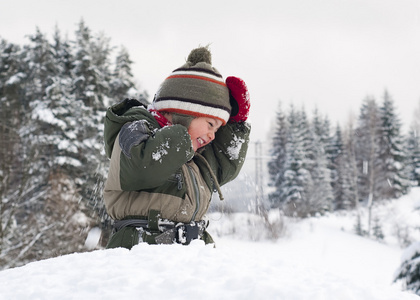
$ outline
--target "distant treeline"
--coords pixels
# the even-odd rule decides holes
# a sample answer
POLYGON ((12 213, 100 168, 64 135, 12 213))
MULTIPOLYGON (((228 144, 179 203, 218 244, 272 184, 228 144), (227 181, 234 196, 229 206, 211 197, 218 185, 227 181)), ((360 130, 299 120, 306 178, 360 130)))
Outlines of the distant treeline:
POLYGON ((275 190, 269 195, 271 207, 279 207, 288 215, 294 215, 302 217, 338 210, 357 208, 360 203, 371 205, 375 202, 399 197, 407 193, 410 187, 420 185, 420 140, 418 128, 412 126, 407 137, 401 133, 401 122, 395 111, 394 101, 386 90, 380 105, 373 97, 367 97, 362 104, 358 119, 348 123, 344 130, 338 124, 333 131, 328 117, 322 117, 317 110, 309 121, 304 109, 298 110, 292 105, 286 113, 280 105, 276 117, 276 128, 272 139, 271 160, 268 165, 271 186, 275 190))

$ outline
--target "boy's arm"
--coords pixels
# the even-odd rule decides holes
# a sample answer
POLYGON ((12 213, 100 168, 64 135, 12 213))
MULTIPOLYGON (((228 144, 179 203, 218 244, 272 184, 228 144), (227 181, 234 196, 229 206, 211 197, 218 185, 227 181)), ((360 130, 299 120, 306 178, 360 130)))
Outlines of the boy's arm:
POLYGON ((243 165, 245 159, 249 141, 250 125, 245 122, 248 118, 250 107, 250 97, 247 86, 243 80, 237 77, 229 76, 226 80, 226 84, 229 90, 230 102, 232 109, 229 121, 226 125, 219 129, 213 142, 205 148, 203 154, 212 167, 218 178, 219 184, 222 185, 236 178, 243 165))
POLYGON ((237 177, 244 163, 248 147, 250 130, 251 130, 250 124, 246 122, 241 122, 239 123, 229 123, 219 129, 213 142, 205 147, 202 154, 209 163, 216 175, 220 185, 223 185, 237 177))
POLYGON ((185 127, 177 125, 161 128, 152 115, 147 112, 145 105, 134 99, 124 99, 124 100, 108 109, 106 114, 104 142, 107 156, 117 162, 118 169, 116 171, 119 175, 119 181, 123 190, 132 191, 151 188, 161 185, 186 162, 192 158, 194 154, 190 137, 185 127))
POLYGON ((121 130, 119 137, 119 145, 121 149, 120 158, 120 176, 121 188, 124 190, 137 190, 153 188, 161 185, 185 163, 193 158, 194 153, 190 137, 186 128, 180 125, 169 126, 156 130, 151 130, 147 128, 147 124, 144 124, 144 120, 140 120, 124 126, 121 130))

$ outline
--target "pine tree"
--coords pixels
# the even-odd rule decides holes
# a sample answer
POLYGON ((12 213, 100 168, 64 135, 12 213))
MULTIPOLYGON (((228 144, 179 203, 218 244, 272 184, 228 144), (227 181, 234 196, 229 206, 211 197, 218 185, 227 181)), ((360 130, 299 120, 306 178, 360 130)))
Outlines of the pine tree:
POLYGON ((40 208, 31 201, 30 195, 37 194, 37 189, 29 186, 32 181, 33 172, 36 177, 38 170, 33 168, 31 161, 36 153, 35 149, 31 149, 28 137, 32 130, 26 125, 32 121, 30 106, 32 100, 42 96, 42 87, 44 83, 39 80, 46 74, 48 64, 45 60, 45 67, 37 64, 47 56, 43 57, 42 52, 48 50, 44 43, 43 36, 38 32, 30 38, 33 43, 16 52, 8 51, 18 47, 7 46, 2 61, 7 63, 2 67, 2 79, 3 85, 1 98, 2 110, 5 114, 2 120, 2 128, 10 128, 9 133, 13 133, 15 137, 11 145, 10 151, 6 150, 6 161, 2 167, 2 173, 6 175, 7 183, 1 193, 1 212, 2 232, 0 260, 0 265, 4 265, 4 257, 10 255, 9 250, 15 245, 22 245, 15 256, 20 258, 26 245, 24 239, 30 242, 34 240, 34 233, 39 229, 28 211, 40 208), (31 79, 32 74, 38 76, 36 80, 31 79))
POLYGON ((129 91, 135 87, 134 83, 132 80, 133 75, 131 69, 132 62, 129 56, 127 49, 123 47, 121 47, 120 51, 116 58, 114 71, 112 75, 112 79, 110 83, 111 93, 114 101, 119 101, 129 96, 129 91))
POLYGON ((0 267, 1 265, 2 257, 10 245, 10 237, 15 236, 14 216, 16 209, 16 204, 19 197, 18 188, 19 181, 23 175, 20 164, 22 160, 22 147, 20 147, 21 140, 19 134, 19 130, 21 123, 20 113, 21 111, 20 96, 22 93, 21 83, 26 76, 21 71, 21 65, 20 61, 21 51, 20 47, 0 38, 0 140, 0 242, 0 267))
MULTIPOLYGON (((21 48, 17 45, 10 43, 0 38, 0 48, 1 52, 0 61, 0 99, 2 102, 2 111, 7 108, 18 102, 19 98, 22 93, 22 85, 23 81, 26 76, 22 71, 21 58, 21 48)), ((7 114, 15 120, 16 120, 16 114, 7 114)), ((1 118, 0 122, 5 122, 6 118, 1 118)), ((13 109, 10 109, 9 113, 12 113, 13 109)))
POLYGON ((315 162, 315 158, 317 149, 314 148, 314 142, 315 136, 311 129, 311 125, 307 117, 307 115, 303 107, 298 113, 297 124, 297 129, 299 140, 301 144, 303 153, 303 167, 310 172, 313 168, 315 162))
MULTIPOLYGON (((20 60, 21 50, 19 46, 9 43, 5 40, 0 39, 0 109, 0 131, 1 135, 0 140, 1 145, 0 150, 0 161, 4 164, 9 164, 13 165, 13 155, 9 156, 13 150, 18 141, 18 130, 21 123, 21 118, 19 117, 20 109, 20 96, 22 93, 21 83, 26 76, 21 72, 21 65, 20 60)), ((6 169, 1 169, 4 173, 6 169)))
POLYGON ((293 214, 293 211, 296 206, 295 202, 299 202, 302 197, 303 187, 298 180, 298 173, 302 164, 302 149, 300 148, 299 139, 297 131, 297 114, 293 106, 292 106, 287 118, 289 125, 289 129, 287 138, 284 174, 282 175, 284 179, 280 182, 280 186, 278 188, 279 197, 281 205, 287 208, 284 210, 290 210, 289 214, 293 214), (289 205, 290 209, 287 209, 289 205))
POLYGON ((330 168, 331 172, 331 183, 333 191, 334 199, 334 210, 346 209, 350 206, 348 202, 347 204, 344 196, 345 192, 344 171, 345 173, 344 162, 344 144, 341 129, 339 125, 337 124, 335 132, 331 142, 330 168))
POLYGON ((384 237, 385 237, 383 231, 380 221, 380 220, 376 215, 373 221, 374 224, 372 229, 373 233, 372 233, 376 240, 381 241, 383 241, 384 237))
POLYGON ((348 207, 355 208, 356 212, 356 221, 355 230, 358 235, 365 235, 366 231, 362 227, 359 194, 359 174, 363 171, 358 168, 357 156, 358 152, 357 147, 357 138, 356 131, 353 124, 353 120, 349 118, 344 135, 344 146, 342 159, 339 166, 343 180, 343 193, 342 198, 343 204, 347 204, 348 207))
POLYGON ((306 151, 309 146, 306 134, 308 128, 304 115, 296 111, 292 105, 287 119, 289 124, 288 139, 287 137, 285 167, 284 180, 280 186, 280 196, 282 207, 286 215, 305 217, 311 212, 309 205, 307 192, 312 185, 310 171, 309 173, 308 167, 310 163, 309 156, 306 151))
POLYGON ((405 143, 407 151, 407 163, 406 168, 408 176, 412 186, 420 186, 420 102, 419 100, 417 107, 414 112, 414 118, 410 126, 408 135, 405 143))
POLYGON ((30 41, 31 43, 25 49, 26 56, 24 60, 25 72, 27 74, 29 81, 25 93, 25 100, 31 102, 35 100, 41 100, 45 93, 47 86, 51 84, 50 80, 51 74, 57 74, 57 67, 54 63, 53 50, 44 34, 37 28, 35 34, 29 36, 30 41))
POLYGON ((359 209, 359 189, 358 180, 360 171, 359 171, 356 158, 356 145, 355 130, 353 127, 353 123, 349 121, 343 138, 344 142, 343 154, 339 162, 338 168, 342 178, 343 184, 342 202, 344 207, 349 208, 354 208, 359 209))
POLYGON ((403 255, 404 259, 399 269, 396 273, 394 280, 394 282, 402 280, 405 289, 413 291, 415 294, 420 295, 420 242, 418 242, 413 244, 405 250, 403 255))
POLYGON ((382 170, 383 164, 380 158, 381 149, 382 123, 380 111, 374 98, 366 98, 361 109, 359 119, 359 125, 357 129, 356 147, 357 151, 356 157, 359 162, 359 168, 363 171, 359 173, 359 180, 358 189, 360 193, 360 198, 365 200, 368 210, 368 227, 367 232, 369 236, 371 233, 372 217, 372 211, 373 203, 381 199, 380 175, 382 170))
POLYGON ((276 125, 272 141, 272 146, 270 152, 270 157, 272 157, 268 164, 269 178, 270 182, 270 186, 274 187, 274 191, 269 195, 270 203, 273 208, 278 208, 282 200, 280 187, 284 179, 284 175, 286 171, 285 167, 286 161, 286 150, 288 135, 288 124, 284 113, 281 108, 280 102, 276 114, 276 125))
POLYGON ((360 215, 358 213, 356 220, 356 222, 354 226, 354 230, 357 235, 362 236, 366 235, 366 231, 363 228, 360 215))
POLYGON ((420 186, 420 141, 419 132, 413 125, 409 131, 406 143, 407 147, 407 172, 412 185, 416 186, 420 186))
POLYGON ((317 111, 315 111, 312 123, 312 138, 313 160, 310 172, 313 184, 311 188, 308 192, 311 209, 311 214, 322 213, 326 211, 332 211, 333 194, 331 184, 331 170, 328 168, 330 164, 328 158, 331 151, 330 147, 331 141, 329 123, 328 119, 322 120, 317 111))
MULTIPOLYGON (((79 27, 76 33, 76 44, 74 67, 72 71, 73 73, 73 82, 74 88, 73 92, 76 96, 76 100, 81 100, 89 107, 101 108, 103 105, 103 90, 106 90, 101 80, 100 69, 95 63, 103 63, 101 54, 96 58, 93 57, 93 53, 98 54, 99 50, 98 51, 99 45, 94 44, 90 29, 85 24, 82 19, 79 23, 79 27)), ((105 55, 109 54, 109 49, 105 48, 105 55)))
POLYGON ((403 143, 404 138, 401 133, 401 124, 395 112, 394 104, 388 92, 385 91, 382 105, 380 109, 382 126, 381 130, 379 159, 381 163, 380 167, 381 171, 376 175, 380 178, 378 181, 378 187, 382 199, 397 198, 406 193, 409 186, 408 175, 406 172, 406 155, 403 143))
POLYGON ((359 179, 358 183, 359 187, 360 199, 370 203, 379 199, 379 192, 377 180, 380 173, 380 149, 381 129, 382 127, 379 109, 374 98, 366 98, 363 103, 360 112, 358 126, 356 130, 356 159, 358 162, 358 169, 363 171, 359 173, 359 179))
POLYGON ((59 69, 59 74, 64 78, 70 78, 72 69, 74 67, 73 62, 74 59, 72 53, 72 49, 69 41, 66 37, 63 41, 60 31, 58 27, 56 27, 54 33, 53 38, 53 42, 52 47, 54 51, 54 55, 55 61, 57 65, 55 66, 59 69))

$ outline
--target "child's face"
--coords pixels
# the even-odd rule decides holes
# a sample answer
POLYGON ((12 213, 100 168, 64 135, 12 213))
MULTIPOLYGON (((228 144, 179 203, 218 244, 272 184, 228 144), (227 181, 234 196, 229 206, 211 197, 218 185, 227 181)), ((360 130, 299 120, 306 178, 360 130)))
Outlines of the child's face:
POLYGON ((188 129, 188 131, 191 137, 194 151, 208 144, 215 138, 215 134, 222 124, 222 121, 209 117, 198 117, 193 119, 188 129))

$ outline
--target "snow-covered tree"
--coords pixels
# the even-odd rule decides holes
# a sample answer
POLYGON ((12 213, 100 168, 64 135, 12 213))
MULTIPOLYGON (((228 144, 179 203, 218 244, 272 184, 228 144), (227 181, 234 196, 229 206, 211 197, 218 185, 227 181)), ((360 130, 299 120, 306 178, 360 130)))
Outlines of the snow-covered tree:
POLYGON ((22 163, 24 159, 24 150, 22 146, 22 140, 20 136, 20 128, 22 124, 22 115, 24 115, 24 111, 21 99, 23 92, 24 84, 27 77, 22 68, 22 51, 20 46, 12 44, 2 39, 0 41, 0 145, 0 266, 2 261, 1 257, 11 244, 10 237, 16 236, 19 232, 14 224, 14 216, 17 209, 17 202, 22 191, 16 184, 26 179, 25 175, 23 171, 22 163))
MULTIPOLYGON (((64 109, 61 104, 65 101, 68 79, 64 78, 60 72, 54 51, 45 37, 38 29, 35 34, 30 36, 30 43, 24 47, 21 64, 26 75, 21 102, 29 104, 24 114, 20 114, 20 124, 19 133, 20 141, 19 148, 21 152, 20 161, 19 178, 14 187, 19 187, 19 192, 10 194, 5 197, 12 197, 15 207, 11 219, 10 226, 13 230, 13 235, 9 235, 2 246, 7 246, 0 256, 3 267, 19 265, 28 261, 68 253, 70 244, 75 246, 74 250, 80 250, 83 246, 83 235, 74 235, 71 230, 79 231, 87 226, 86 222, 82 227, 73 225, 72 217, 77 214, 80 208, 75 185, 70 172, 59 172, 61 166, 59 149, 61 143, 65 143, 65 137, 63 133, 68 131, 64 121, 55 115, 55 110, 60 111, 64 109), (55 247, 47 247, 53 243, 55 247)), ((67 115, 72 115, 75 107, 71 111, 67 111, 67 115)))
POLYGON ((364 101, 361 108, 358 123, 355 134, 356 148, 356 158, 358 165, 359 175, 359 179, 358 183, 360 200, 366 201, 371 203, 379 199, 380 195, 377 182, 379 177, 381 164, 380 159, 380 149, 381 131, 382 127, 380 111, 374 98, 367 97, 364 101))
POLYGON ((286 148, 286 157, 284 167, 284 178, 279 187, 280 201, 282 208, 286 215, 292 215, 301 217, 305 217, 315 212, 311 205, 311 200, 310 193, 314 188, 312 177, 310 171, 313 167, 314 161, 313 137, 309 128, 309 123, 303 110, 298 113, 292 105, 287 119, 289 126, 286 148))
POLYGON ((420 242, 417 242, 408 247, 404 252, 402 259, 402 263, 400 267, 397 271, 395 276, 394 281, 402 281, 405 289, 410 290, 420 296, 420 242))
POLYGON ((132 62, 129 55, 128 51, 125 47, 121 47, 120 51, 116 57, 115 66, 112 76, 113 79, 110 82, 111 94, 114 101, 119 101, 123 99, 128 96, 129 90, 134 88, 135 85, 133 81, 133 77, 131 69, 132 62))
POLYGON ((406 139, 407 159, 407 172, 412 185, 416 186, 420 186, 420 100, 417 107, 414 112, 414 118, 410 126, 408 135, 406 139))
POLYGON ((349 121, 346 128, 344 136, 344 148, 342 160, 341 164, 344 190, 343 190, 342 201, 350 207, 358 209, 359 207, 359 188, 358 181, 359 175, 360 169, 359 171, 356 156, 356 146, 355 131, 354 126, 352 121, 349 121))
POLYGON ((344 147, 344 143, 341 128, 337 124, 336 129, 331 141, 331 153, 330 160, 331 180, 331 184, 333 191, 334 198, 333 209, 336 210, 346 209, 346 208, 350 207, 345 198, 345 188, 346 190, 344 175, 345 177, 345 164, 344 147))
POLYGON ((322 213, 332 208, 332 194, 330 170, 328 166, 328 154, 324 149, 330 149, 331 140, 329 132, 329 123, 327 119, 322 119, 315 113, 313 122, 309 121, 303 108, 298 112, 292 104, 287 117, 280 108, 277 113, 276 128, 273 138, 271 155, 272 159, 268 164, 271 185, 274 189, 270 195, 271 207, 279 207, 288 215, 304 217, 318 213, 322 213))
POLYGON ((409 186, 408 175, 406 172, 406 154, 404 148, 404 138, 401 132, 401 123, 395 111, 394 103, 388 92, 385 91, 383 99, 383 103, 380 109, 382 127, 381 131, 379 151, 380 171, 377 175, 379 179, 377 182, 377 188, 380 189, 380 195, 382 199, 397 198, 406 193, 409 186))
POLYGON ((333 195, 331 183, 331 175, 330 162, 329 158, 332 153, 331 145, 330 126, 329 122, 326 117, 323 121, 317 110, 314 113, 311 127, 312 139, 311 138, 312 144, 311 148, 313 153, 313 160, 310 172, 313 184, 311 188, 308 192, 310 204, 312 210, 311 214, 322 213, 326 211, 332 211, 333 207, 333 195))
POLYGON ((372 213, 373 203, 381 199, 382 195, 382 187, 379 182, 380 180, 380 175, 382 171, 383 163, 380 158, 381 151, 382 131, 382 122, 380 110, 376 103, 375 99, 367 97, 364 101, 361 108, 355 137, 356 143, 356 158, 358 165, 359 173, 358 184, 358 188, 360 200, 364 201, 368 208, 368 225, 367 234, 371 235, 372 219, 372 213))
POLYGON ((310 176, 309 171, 303 168, 304 166, 304 151, 299 128, 299 114, 292 105, 287 119, 289 126, 286 148, 286 154, 284 168, 283 180, 278 187, 279 201, 286 214, 293 215, 303 209, 305 202, 305 187, 310 176))
POLYGON ((74 60, 72 52, 72 48, 69 41, 67 37, 64 40, 58 27, 56 27, 54 33, 53 38, 53 42, 51 46, 53 48, 56 65, 61 75, 66 78, 70 78, 71 74, 71 71, 73 67, 73 60, 74 60))
POLYGON ((280 206, 281 198, 281 193, 280 186, 284 180, 286 157, 286 148, 288 137, 288 123, 285 115, 281 108, 280 102, 276 114, 276 126, 274 130, 274 134, 272 140, 272 146, 270 151, 269 151, 271 159, 268 163, 268 170, 269 174, 270 186, 274 187, 274 191, 269 195, 271 206, 276 208, 280 206))
POLYGON ((109 64, 108 60, 110 51, 109 42, 107 38, 100 34, 96 39, 92 36, 91 31, 85 24, 82 19, 79 23, 76 33, 75 51, 74 58, 74 68, 72 69, 74 90, 73 92, 76 96, 76 100, 82 100, 87 106, 101 109, 104 103, 104 99, 108 92, 109 84, 105 81, 110 78, 109 64))
POLYGON ((416 186, 420 186, 420 139, 419 132, 413 125, 409 131, 408 136, 406 141, 407 149, 407 172, 412 185, 416 186))
POLYGON ((37 27, 35 34, 29 35, 30 43, 25 48, 25 55, 24 62, 25 72, 28 77, 28 85, 26 86, 25 97, 25 101, 41 100, 47 87, 50 83, 51 74, 57 74, 57 67, 55 63, 53 50, 45 35, 37 27))
MULTIPOLYGON (((54 33, 52 44, 38 28, 34 34, 29 36, 29 43, 21 47, 0 40, 0 139, 1 143, 0 152, 0 268, 4 268, 21 265, 31 261, 77 251, 85 251, 84 242, 89 228, 109 222, 101 198, 101 191, 106 173, 107 160, 103 152, 103 120, 105 113, 105 103, 113 97, 109 88, 111 80, 118 80, 118 74, 111 75, 109 61, 111 50, 108 39, 102 34, 93 39, 89 30, 82 21, 76 33, 76 41, 63 40, 57 28, 54 33)), ((127 73, 125 80, 134 81, 127 73)))

